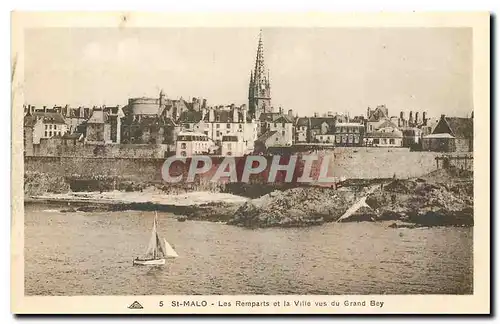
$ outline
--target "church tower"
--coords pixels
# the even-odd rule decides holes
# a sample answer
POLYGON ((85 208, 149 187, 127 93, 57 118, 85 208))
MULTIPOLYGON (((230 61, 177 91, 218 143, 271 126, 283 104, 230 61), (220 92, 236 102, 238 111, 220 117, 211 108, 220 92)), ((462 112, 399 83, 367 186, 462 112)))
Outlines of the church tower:
POLYGON ((259 119, 261 113, 266 112, 272 112, 271 101, 271 96, 269 76, 269 71, 265 69, 264 58, 264 52, 262 38, 262 29, 260 32, 254 71, 253 69, 250 74, 249 93, 248 100, 249 98, 249 115, 256 119, 259 119))

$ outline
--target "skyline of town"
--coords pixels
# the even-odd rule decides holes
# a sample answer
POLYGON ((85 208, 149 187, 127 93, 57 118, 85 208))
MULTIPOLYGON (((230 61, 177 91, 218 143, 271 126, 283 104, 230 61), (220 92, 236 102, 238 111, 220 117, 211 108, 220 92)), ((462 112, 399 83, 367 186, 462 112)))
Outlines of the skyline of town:
MULTIPOLYGON (((404 31, 381 29, 317 29, 263 28, 264 55, 267 68, 270 72, 272 104, 274 108, 290 109, 302 116, 331 111, 353 115, 365 115, 367 107, 386 105, 393 115, 403 111, 426 111, 434 117, 444 114, 467 117, 472 110, 471 35, 469 30, 455 28, 423 30, 413 29, 404 31), (335 73, 346 60, 363 64, 357 68, 351 63, 347 68, 348 74, 335 73), (433 53, 416 50, 425 42, 427 47, 433 41, 433 53), (356 83, 364 91, 354 93, 345 89, 356 83), (336 46, 325 46, 325 41, 336 40, 336 46), (383 72, 383 82, 376 82, 377 74, 383 72), (370 50, 371 55, 365 55, 361 49, 370 50), (335 52, 333 61, 327 50, 335 52), (336 89, 327 91, 331 84, 336 89), (360 48, 361 38, 366 40, 360 48)), ((78 29, 58 29, 29 31, 26 38, 25 77, 25 103, 39 107, 59 105, 82 106, 125 105, 130 97, 154 97, 163 88, 168 98, 189 100, 193 97, 206 98, 209 105, 247 104, 249 75, 254 63, 259 29, 202 29, 190 28, 165 30, 137 29, 118 32, 112 29, 91 32, 78 29), (168 50, 164 50, 161 36, 170 40, 168 50), (236 43, 227 41, 235 34, 239 36, 236 43), (187 58, 179 61, 179 53, 187 58), (177 74, 189 77, 176 79, 177 74), (52 81, 47 84, 46 75, 52 81), (114 87, 104 86, 119 83, 114 87), (44 79, 45 84, 37 86, 44 79)))

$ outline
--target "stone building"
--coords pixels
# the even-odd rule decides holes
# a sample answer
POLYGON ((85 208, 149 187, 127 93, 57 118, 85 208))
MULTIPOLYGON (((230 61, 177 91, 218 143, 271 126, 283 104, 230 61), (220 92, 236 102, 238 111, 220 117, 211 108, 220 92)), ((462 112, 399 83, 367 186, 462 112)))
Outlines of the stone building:
POLYGON ((362 123, 346 122, 342 122, 340 123, 336 123, 333 134, 334 134, 334 140, 335 146, 363 146, 364 144, 365 127, 362 123))
POLYGON ((85 142, 91 144, 111 144, 111 124, 110 119, 107 112, 106 112, 101 108, 94 108, 91 116, 88 120, 84 122, 85 134, 85 142))
POLYGON ((220 144, 221 150, 221 156, 233 156, 238 157, 243 156, 248 153, 246 145, 243 140, 241 136, 232 134, 229 134, 222 136, 221 145, 220 144))
MULTIPOLYGON (((261 140, 271 135, 274 140, 274 145, 270 146, 291 146, 294 142, 294 122, 293 117, 289 116, 292 114, 283 114, 280 108, 280 112, 276 113, 261 113, 259 121, 260 124, 259 137, 261 140), (268 134, 268 136, 264 135, 268 134)), ((266 140, 268 144, 272 144, 272 143, 266 140)))
POLYGON ((430 135, 424 136, 422 140, 422 150, 426 151, 449 152, 473 152, 473 117, 469 118, 453 117, 446 117, 445 115, 441 115, 441 117, 430 135))
POLYGON ((67 126, 63 117, 60 113, 43 111, 28 111, 24 117, 23 124, 25 155, 32 155, 34 149, 33 145, 38 145, 42 139, 47 139, 56 136, 64 136, 67 132, 67 126))
POLYGON ((176 144, 176 156, 187 157, 191 157, 197 155, 202 155, 211 154, 214 148, 214 144, 212 140, 205 134, 191 131, 183 131, 178 134, 176 144))
POLYGON ((167 99, 163 91, 160 91, 159 98, 131 98, 123 109, 124 116, 121 120, 121 142, 125 144, 161 144, 167 147, 167 155, 176 151, 176 139, 177 135, 181 130, 181 126, 179 126, 177 120, 191 108, 201 109, 201 107, 207 103, 204 99, 201 104, 199 99, 195 99, 190 103, 181 98, 178 100, 167 99))
POLYGON ((250 118, 246 105, 238 107, 233 104, 228 106, 223 106, 204 108, 199 112, 194 111, 187 113, 182 117, 180 122, 184 129, 189 129, 198 132, 206 134, 216 145, 220 147, 224 136, 231 134, 238 137, 240 141, 244 144, 245 152, 249 152, 253 151, 254 143, 257 138, 258 131, 256 122, 250 118))
POLYGON ((390 120, 388 109, 385 105, 380 105, 375 108, 376 109, 371 109, 369 106, 367 109, 367 115, 366 119, 367 121, 366 128, 366 132, 373 132, 377 130, 385 121, 390 120))
POLYGON ((316 114, 314 117, 298 118, 296 128, 296 142, 300 143, 305 139, 305 143, 324 142, 319 136, 324 136, 323 139, 327 137, 323 135, 334 135, 334 129, 337 119, 338 118, 332 115, 330 116, 318 117, 316 114))

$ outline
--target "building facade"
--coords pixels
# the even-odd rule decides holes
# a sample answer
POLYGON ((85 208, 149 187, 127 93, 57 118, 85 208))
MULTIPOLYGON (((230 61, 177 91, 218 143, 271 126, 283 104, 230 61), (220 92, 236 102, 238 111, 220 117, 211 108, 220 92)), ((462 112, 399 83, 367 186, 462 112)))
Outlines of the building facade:
POLYGON ((229 134, 222 136, 221 144, 221 155, 226 156, 233 156, 238 157, 243 156, 248 153, 247 149, 242 137, 237 134, 229 134))
MULTIPOLYGON (((270 146, 291 146, 294 141, 294 122, 292 118, 288 115, 281 113, 262 113, 260 116, 260 125, 259 138, 266 138, 266 134, 270 136, 270 133, 274 133, 272 135, 275 144, 270 146)), ((269 141, 266 143, 271 144, 269 141)))
POLYGON ((473 117, 469 118, 453 117, 447 117, 443 114, 435 126, 431 134, 423 137, 422 142, 422 149, 426 151, 449 152, 473 152, 473 117))
POLYGON ((185 157, 189 157, 197 155, 204 155, 213 153, 214 142, 205 134, 196 132, 188 131, 182 131, 177 135, 176 148, 176 156, 185 157))
POLYGON ((335 146, 364 146, 364 141, 365 129, 364 125, 359 123, 345 122, 336 123, 334 131, 335 139, 335 146))

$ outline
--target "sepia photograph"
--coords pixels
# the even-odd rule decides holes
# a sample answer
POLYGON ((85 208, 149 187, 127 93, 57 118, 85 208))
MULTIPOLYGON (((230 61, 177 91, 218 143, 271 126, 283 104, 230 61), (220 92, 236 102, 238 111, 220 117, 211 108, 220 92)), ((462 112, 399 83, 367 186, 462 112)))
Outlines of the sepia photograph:
MULTIPOLYGON (((478 271, 488 276, 482 279, 489 289, 488 263, 475 267, 478 235, 489 241, 489 187, 477 187, 478 155, 482 152, 479 168, 489 167, 489 142, 478 140, 478 130, 489 141, 489 105, 477 99, 478 75, 475 69, 477 35, 471 25, 366 26, 253 24, 249 25, 161 26, 134 24, 134 15, 114 15, 115 25, 35 26, 23 29, 18 52, 13 52, 13 129, 17 129, 17 155, 12 160, 19 172, 18 207, 13 206, 13 231, 19 231, 21 296, 28 297, 130 296, 122 311, 140 311, 148 306, 137 296, 171 296, 151 302, 158 309, 192 307, 229 307, 259 311, 267 307, 287 306, 286 300, 276 305, 265 296, 325 296, 330 313, 337 308, 366 312, 384 310, 384 299, 362 297, 369 296, 469 296, 477 295, 478 271), (218 300, 178 298, 174 296, 239 296, 218 300)), ((296 298, 288 302, 289 309, 320 306, 319 299, 296 298)), ((478 19, 490 25, 487 13, 478 19)))

